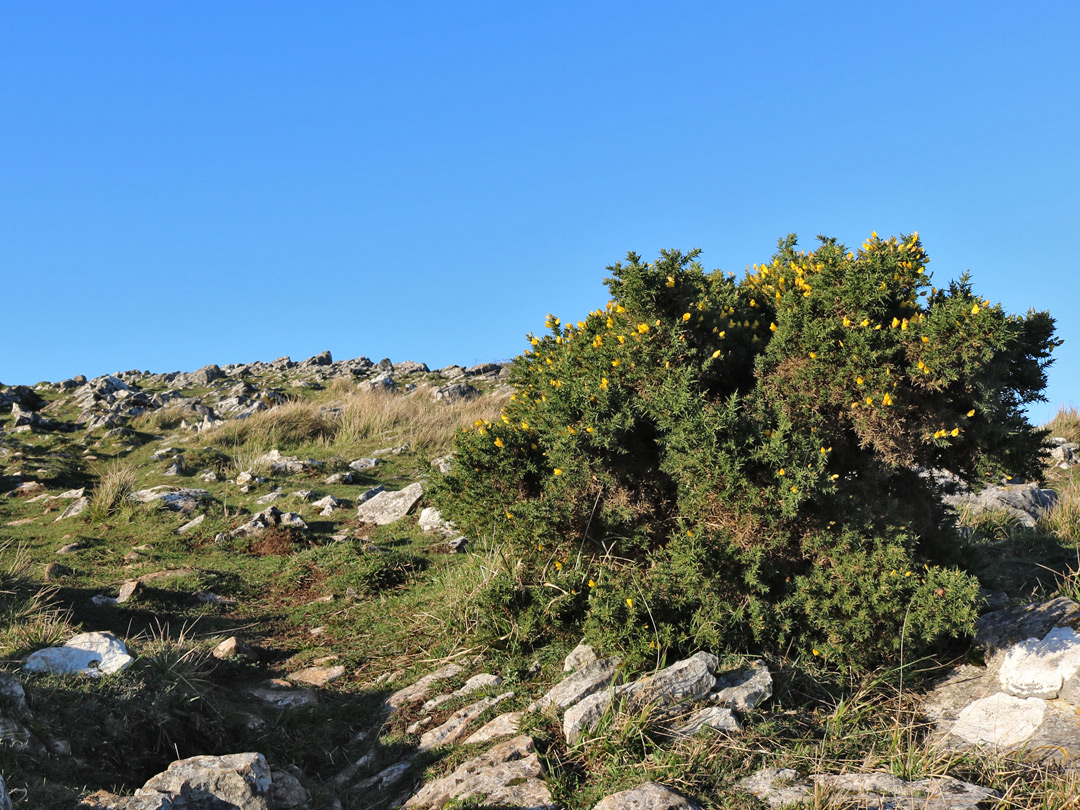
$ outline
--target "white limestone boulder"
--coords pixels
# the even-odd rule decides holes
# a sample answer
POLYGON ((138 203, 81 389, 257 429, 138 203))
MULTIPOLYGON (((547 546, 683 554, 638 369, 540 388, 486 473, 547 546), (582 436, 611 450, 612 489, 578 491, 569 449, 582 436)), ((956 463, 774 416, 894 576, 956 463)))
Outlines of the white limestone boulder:
POLYGON ((92 632, 76 635, 62 646, 43 649, 33 653, 23 662, 23 670, 33 672, 46 672, 56 674, 76 674, 98 677, 124 670, 134 661, 123 641, 110 632, 92 632))

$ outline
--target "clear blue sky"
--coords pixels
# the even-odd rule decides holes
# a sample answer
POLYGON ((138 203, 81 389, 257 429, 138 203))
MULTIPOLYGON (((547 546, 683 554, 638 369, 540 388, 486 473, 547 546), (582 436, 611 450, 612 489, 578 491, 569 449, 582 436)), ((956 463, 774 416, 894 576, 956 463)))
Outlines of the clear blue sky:
POLYGON ((136 368, 161 371, 318 353, 447 364, 510 358, 551 311, 573 320, 605 302, 604 267, 633 250, 650 259, 662 248, 702 247, 705 265, 739 272, 771 255, 778 237, 793 231, 807 247, 820 232, 857 246, 867 235, 920 231, 938 284, 971 269, 976 291, 1016 312, 1049 309, 1065 342, 1050 373, 1049 405, 1031 411, 1039 422, 1065 403, 1080 403, 1080 286, 1074 242, 1080 231, 1080 76, 1075 53, 1080 7, 1076 2, 734 3, 702 2, 68 2, 0 3, 0 382, 25 383, 136 368))

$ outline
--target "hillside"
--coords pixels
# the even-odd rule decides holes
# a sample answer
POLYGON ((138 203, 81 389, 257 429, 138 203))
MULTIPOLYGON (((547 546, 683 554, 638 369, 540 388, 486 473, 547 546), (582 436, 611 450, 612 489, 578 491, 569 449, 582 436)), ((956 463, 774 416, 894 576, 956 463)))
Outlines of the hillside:
POLYGON ((854 674, 802 656, 717 656, 709 649, 684 658, 659 650, 651 670, 622 667, 619 649, 592 650, 563 635, 537 649, 513 627, 504 644, 478 641, 475 592, 513 567, 497 537, 466 537, 444 522, 424 494, 424 483, 452 462, 455 429, 498 417, 512 391, 504 364, 432 369, 417 362, 334 361, 327 352, 302 362, 280 360, 164 374, 135 371, 28 386, 0 386, 0 608, 0 770, 13 808, 143 807, 348 808, 462 805, 591 808, 607 796, 655 782, 637 795, 605 799, 604 807, 757 807, 797 803, 903 807, 1075 807, 1080 786, 1080 574, 1076 412, 1062 414, 1051 427, 1046 486, 1013 482, 955 498, 969 566, 985 587, 977 636, 955 644, 950 661, 905 661, 899 669, 854 674), (98 660, 91 675, 54 672, 58 655, 41 651, 93 632, 81 661, 98 660), (106 643, 118 651, 114 673, 100 653, 106 643))

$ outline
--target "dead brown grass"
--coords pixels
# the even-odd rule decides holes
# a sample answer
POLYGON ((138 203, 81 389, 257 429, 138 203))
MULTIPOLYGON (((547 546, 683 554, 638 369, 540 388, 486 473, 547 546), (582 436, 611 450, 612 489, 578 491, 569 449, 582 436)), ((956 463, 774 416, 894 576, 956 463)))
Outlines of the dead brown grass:
POLYGON ((496 420, 509 395, 487 395, 473 399, 447 403, 433 401, 430 387, 422 387, 408 395, 392 394, 373 391, 357 391, 347 396, 341 404, 342 411, 333 442, 334 447, 340 451, 355 449, 372 439, 379 438, 395 444, 408 443, 414 451, 435 454, 450 450, 456 429, 472 424, 477 419, 496 420))
POLYGON ((1074 406, 1062 406, 1054 417, 1045 427, 1050 432, 1050 437, 1064 437, 1067 441, 1080 443, 1080 409, 1074 406))
POLYGON ((372 442, 396 445, 408 444, 414 452, 435 455, 450 451, 456 430, 480 419, 493 420, 498 418, 509 395, 486 395, 472 399, 447 403, 433 401, 431 387, 422 387, 409 394, 397 394, 353 389, 329 405, 312 401, 290 402, 253 415, 243 420, 227 420, 208 434, 209 441, 219 447, 230 448, 234 457, 239 458, 238 450, 244 448, 289 448, 321 441, 341 455, 369 450, 372 442))

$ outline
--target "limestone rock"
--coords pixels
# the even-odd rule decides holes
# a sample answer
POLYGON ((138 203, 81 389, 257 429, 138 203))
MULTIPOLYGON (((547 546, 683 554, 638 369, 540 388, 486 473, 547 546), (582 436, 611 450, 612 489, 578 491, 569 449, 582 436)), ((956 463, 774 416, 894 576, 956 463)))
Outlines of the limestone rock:
POLYGON ((131 500, 141 503, 149 503, 157 501, 163 506, 173 511, 188 513, 192 512, 205 501, 210 498, 210 494, 207 490, 175 487, 167 485, 159 486, 134 492, 129 496, 131 500))
POLYGON ((454 677, 462 672, 463 668, 459 665, 450 663, 421 678, 411 685, 399 690, 391 695, 387 700, 388 705, 393 708, 398 708, 412 702, 422 699, 430 690, 434 683, 454 677))
POLYGON ((1053 490, 1040 488, 1036 483, 1026 483, 1001 486, 988 486, 977 494, 965 493, 944 496, 945 502, 955 507, 966 508, 977 514, 988 511, 1002 511, 1008 514, 1021 525, 1027 528, 1035 528, 1038 520, 1048 512, 1055 502, 1056 496, 1053 490))
POLYGON ((189 808, 193 810, 218 806, 233 808, 237 810, 270 810, 272 779, 270 770, 263 756, 257 753, 242 753, 220 756, 198 756, 172 762, 166 771, 150 778, 135 794, 135 798, 161 800, 161 808, 189 808))
POLYGON ((464 800, 472 796, 484 797, 484 805, 505 806, 534 810, 554 810, 554 803, 543 777, 540 763, 531 738, 521 735, 496 746, 486 753, 464 763, 449 775, 426 785, 406 802, 405 808, 440 808, 452 800, 464 800))
POLYGON ((272 506, 256 515, 246 523, 228 533, 232 536, 260 533, 266 529, 277 526, 291 526, 305 531, 308 529, 307 525, 299 515, 293 512, 283 513, 276 507, 272 506))
POLYGON ((669 706, 704 697, 712 691, 717 681, 715 673, 718 666, 718 659, 711 653, 699 652, 692 656, 657 672, 641 680, 625 686, 621 691, 634 706, 669 706))
POLYGON ((590 731, 596 728, 604 714, 611 705, 613 695, 610 690, 604 690, 591 694, 566 710, 563 719, 563 730, 566 741, 571 745, 576 743, 586 731, 590 731))
POLYGON ((510 712, 498 716, 483 726, 463 741, 465 745, 486 742, 500 737, 516 735, 519 730, 520 722, 525 713, 521 712, 510 712))
POLYGON ((1004 692, 1019 697, 1032 697, 1051 699, 1058 697, 1065 683, 1075 676, 1080 669, 1080 634, 1071 628, 1054 628, 1041 640, 1029 639, 1014 646, 1007 651, 998 675, 1004 692))
POLYGON ((439 511, 433 507, 425 507, 420 513, 418 525, 422 532, 426 533, 438 533, 448 537, 453 537, 457 532, 455 528, 451 522, 443 520, 439 511))
POLYGON ((992 654, 1001 651, 1014 644, 1032 638, 1042 638, 1054 628, 1065 627, 1080 629, 1080 606, 1067 597, 1060 597, 1020 607, 1008 608, 987 613, 976 621, 976 646, 992 654))
POLYGON ((596 804, 592 810, 696 810, 698 805, 669 788, 654 782, 647 782, 634 788, 609 795, 596 804))
POLYGON ((54 522, 76 516, 84 512, 90 505, 90 499, 86 497, 81 497, 72 501, 71 503, 54 522))
POLYGON ((332 495, 327 495, 316 501, 312 502, 312 505, 320 510, 320 516, 329 516, 335 511, 341 508, 341 502, 332 495))
POLYGON ((384 485, 378 485, 368 489, 356 498, 355 502, 357 506, 365 503, 373 498, 377 495, 386 491, 384 485))
POLYGON ((174 531, 177 534, 184 534, 202 524, 206 520, 206 515, 202 514, 184 524, 174 531))
POLYGON ((271 775, 271 806, 276 810, 309 810, 311 802, 310 794, 293 774, 283 770, 272 770, 271 775))
POLYGON ((503 679, 498 676, 486 673, 481 673, 470 678, 461 687, 453 692, 427 701, 422 707, 422 711, 430 711, 442 703, 457 697, 462 697, 482 689, 501 684, 503 679))
POLYGON ((288 683, 274 682, 261 687, 253 687, 246 690, 247 694, 267 706, 281 710, 289 710, 318 703, 318 697, 314 690, 308 689, 289 688, 288 683))
POLYGON ((614 698, 619 698, 630 711, 651 710, 658 720, 677 712, 679 706, 691 701, 703 699, 711 693, 717 682, 715 671, 719 663, 716 656, 705 652, 699 653, 632 683, 620 685, 613 690, 595 691, 569 708, 564 715, 563 725, 564 735, 568 743, 573 744, 584 734, 595 729, 604 713, 609 709, 614 698))
POLYGON ((28 712, 25 692, 17 676, 6 672, 0 672, 0 701, 6 709, 21 714, 28 712))
POLYGON ((418 750, 423 751, 452 743, 463 737, 471 724, 488 709, 513 696, 512 691, 493 697, 484 698, 457 711, 441 725, 423 734, 418 745, 418 750))
POLYGON ((738 788, 758 797, 774 808, 790 805, 816 803, 822 793, 832 796, 836 806, 868 808, 879 810, 970 810, 994 802, 1000 796, 997 792, 948 777, 936 777, 914 781, 909 781, 884 773, 830 775, 813 774, 805 780, 793 769, 764 768, 737 783, 738 788))
POLYGON ((308 667, 292 673, 287 676, 288 680, 319 687, 324 686, 328 683, 341 677, 345 674, 345 666, 338 665, 331 667, 322 667, 318 666, 308 667))
POLYGON ((141 587, 141 583, 137 580, 130 580, 121 585, 117 598, 117 604, 122 604, 127 602, 134 597, 141 587))
POLYGON ((124 642, 110 632, 92 632, 76 635, 62 646, 42 649, 31 654, 24 662, 23 669, 29 671, 48 672, 58 674, 80 674, 96 677, 117 672, 127 668, 135 659, 128 653, 124 642))
POLYGON ((773 690, 773 681, 768 668, 759 662, 755 662, 752 666, 723 674, 717 677, 714 690, 709 696, 709 700, 736 710, 742 713, 748 712, 772 696, 773 690))
POLYGON ((1002 693, 998 693, 972 703, 961 711, 951 730, 952 735, 974 745, 988 745, 1003 749, 1019 745, 1029 740, 1044 720, 1047 708, 1046 701, 1039 698, 1022 698, 1002 693))
POLYGON ((437 389, 433 392, 432 396, 435 401, 452 402, 474 398, 480 395, 480 391, 471 385, 464 383, 452 383, 437 389))
POLYGON ((403 517, 413 509, 423 496, 423 485, 418 482, 412 484, 397 492, 382 492, 360 505, 358 509, 358 515, 362 521, 379 525, 387 525, 403 517))
POLYGON ((380 459, 367 457, 354 460, 348 464, 349 468, 355 471, 362 471, 372 469, 383 463, 380 459))
POLYGON ((527 711, 541 711, 552 706, 559 712, 579 702, 586 697, 610 686, 616 677, 621 658, 611 657, 595 661, 582 667, 554 686, 543 696, 528 706, 527 711))
POLYGON ((249 644, 236 636, 232 636, 219 643, 212 652, 213 657, 222 660, 226 660, 230 658, 235 658, 250 661, 258 661, 258 652, 249 644))
POLYGON ((581 668, 597 660, 598 656, 593 648, 582 641, 569 653, 564 661, 564 672, 572 672, 581 668))
POLYGON ((730 709, 719 706, 708 706, 692 713, 685 721, 674 728, 673 732, 676 736, 689 737, 696 735, 702 728, 708 727, 720 731, 735 733, 743 730, 741 725, 730 709))

